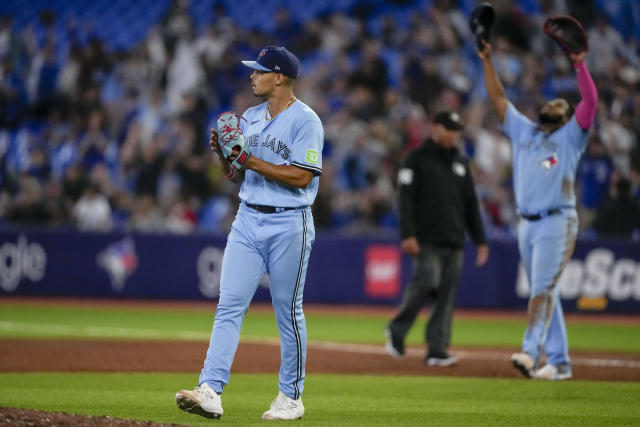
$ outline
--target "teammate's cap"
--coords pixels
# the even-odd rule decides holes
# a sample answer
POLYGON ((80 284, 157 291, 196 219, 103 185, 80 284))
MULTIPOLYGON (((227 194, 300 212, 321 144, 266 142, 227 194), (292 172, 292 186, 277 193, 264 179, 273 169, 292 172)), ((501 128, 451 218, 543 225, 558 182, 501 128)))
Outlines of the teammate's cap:
POLYGON ((260 51, 256 61, 241 61, 244 65, 250 68, 263 71, 279 73, 291 78, 295 79, 298 77, 299 69, 299 62, 298 58, 284 47, 268 46, 260 51))
POLYGON ((463 124, 461 120, 460 116, 456 111, 445 110, 437 113, 434 118, 434 123, 439 124, 450 130, 455 130, 459 131, 463 129, 463 124))

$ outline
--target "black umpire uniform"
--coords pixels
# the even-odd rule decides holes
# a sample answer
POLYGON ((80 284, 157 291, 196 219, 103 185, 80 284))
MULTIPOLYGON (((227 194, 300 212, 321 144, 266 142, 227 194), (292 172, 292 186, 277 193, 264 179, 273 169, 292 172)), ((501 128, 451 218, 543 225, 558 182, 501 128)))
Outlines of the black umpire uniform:
POLYGON ((426 363, 431 366, 446 366, 456 363, 457 359, 447 353, 450 340, 452 317, 463 260, 463 248, 467 231, 478 250, 478 258, 475 264, 482 265, 488 259, 488 250, 472 176, 467 158, 460 153, 454 144, 462 127, 459 115, 452 111, 444 111, 435 115, 432 135, 418 148, 409 154, 398 176, 399 191, 400 227, 403 251, 414 256, 413 278, 407 287, 399 310, 386 329, 387 339, 386 349, 393 357, 404 358, 404 339, 421 309, 431 300, 433 304, 426 330, 426 340, 428 347, 426 363))

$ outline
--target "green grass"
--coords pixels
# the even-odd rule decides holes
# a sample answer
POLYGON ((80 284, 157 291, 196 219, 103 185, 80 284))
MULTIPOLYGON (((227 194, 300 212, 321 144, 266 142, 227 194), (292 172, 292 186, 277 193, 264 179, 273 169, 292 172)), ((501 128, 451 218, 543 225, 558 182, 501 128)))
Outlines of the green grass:
MULTIPOLYGON (((191 310, 181 309, 159 309, 53 306, 6 304, 0 305, 0 337, 61 338, 85 338, 178 339, 209 340, 214 313, 200 308, 191 310)), ((381 343, 383 339, 382 330, 389 319, 386 315, 358 314, 326 314, 307 312, 307 323, 310 341, 332 341, 358 343, 381 343)), ((567 322, 571 349, 578 350, 640 352, 640 324, 617 324, 599 323, 595 322, 567 322)), ((474 319, 454 316, 452 346, 492 346, 519 347, 525 324, 524 320, 504 319, 474 319)), ((278 334, 273 313, 262 310, 250 310, 245 320, 242 333, 243 339, 277 338, 278 334)), ((426 318, 420 317, 408 335, 407 340, 408 345, 422 345, 426 318)))
MULTIPOLYGON (((640 418, 640 384, 576 381, 555 383, 519 380, 435 377, 326 375, 311 375, 305 384, 304 402, 307 409, 305 416, 297 425, 463 425, 637 425, 640 418)), ((197 374, 104 374, 12 373, 0 375, 0 405, 88 415, 101 415, 166 423, 201 425, 213 425, 212 421, 179 411, 173 402, 175 390, 190 388, 197 379, 197 374)), ((273 375, 234 374, 223 396, 224 415, 220 422, 226 425, 263 425, 260 416, 277 392, 277 377, 273 375)))
MULTIPOLYGON (((640 421, 640 383, 591 382, 587 381, 554 382, 478 378, 332 375, 309 375, 305 384, 304 401, 307 411, 300 425, 351 425, 374 426, 399 425, 638 425, 640 421)), ((0 405, 88 415, 105 415, 122 418, 177 424, 211 425, 215 422, 178 411, 173 400, 176 390, 194 387, 198 374, 40 373, 0 373, 0 405)), ((48 305, 9 304, 5 302, 0 307, 0 338, 73 338, 185 339, 208 340, 214 313, 203 308, 185 309, 81 307, 48 305)), ((233 374, 223 397, 225 413, 221 422, 227 425, 262 425, 260 416, 277 392, 277 376, 269 374, 233 374)), ((310 340, 362 343, 383 343, 382 330, 389 318, 382 314, 325 314, 308 311, 307 320, 310 340)), ((568 322, 571 349, 640 352, 640 325, 599 323, 595 322, 568 322)), ((454 320, 453 346, 503 346, 518 347, 525 326, 524 319, 473 319, 460 316, 454 320)), ((277 338, 274 314, 267 310, 249 310, 243 329, 243 339, 277 338)), ((408 335, 408 344, 422 344, 425 320, 422 316, 408 335)))

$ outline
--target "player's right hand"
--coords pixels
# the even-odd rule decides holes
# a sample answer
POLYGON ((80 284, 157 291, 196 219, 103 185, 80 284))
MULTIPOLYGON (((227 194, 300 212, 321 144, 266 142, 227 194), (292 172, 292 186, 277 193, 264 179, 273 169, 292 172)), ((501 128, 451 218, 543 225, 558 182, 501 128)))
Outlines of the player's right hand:
POLYGON ((482 45, 482 49, 476 48, 476 52, 480 59, 484 61, 489 59, 491 55, 492 49, 492 48, 491 44, 483 40, 479 40, 482 45))
POLYGON ((210 144, 211 150, 219 155, 221 155, 221 151, 220 147, 218 143, 218 132, 213 128, 211 128, 211 132, 209 144, 210 144))
POLYGON ((573 63, 578 64, 584 61, 586 57, 587 53, 587 51, 582 51, 584 52, 576 53, 570 53, 569 56, 570 59, 573 63))
POLYGON ((420 246, 416 238, 417 237, 410 237, 403 239, 401 242, 401 249, 407 254, 413 256, 417 255, 420 251, 420 246))
POLYGON ((476 257, 476 266, 480 267, 484 265, 485 265, 489 258, 489 248, 487 244, 481 244, 476 247, 477 254, 476 257))

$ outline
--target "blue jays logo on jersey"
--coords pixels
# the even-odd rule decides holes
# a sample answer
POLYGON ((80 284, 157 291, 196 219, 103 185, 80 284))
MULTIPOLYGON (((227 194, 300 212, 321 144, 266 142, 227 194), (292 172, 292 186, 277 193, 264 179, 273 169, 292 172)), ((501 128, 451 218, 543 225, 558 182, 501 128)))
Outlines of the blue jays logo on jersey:
POLYGON ((556 165, 558 164, 559 160, 556 154, 547 157, 539 161, 539 164, 548 172, 556 165))

